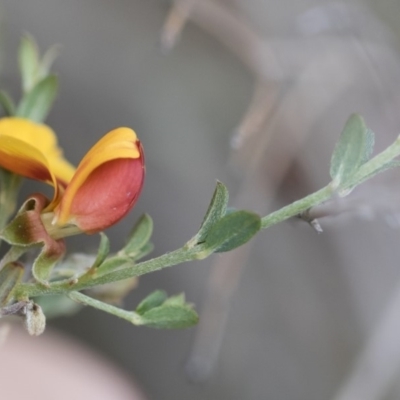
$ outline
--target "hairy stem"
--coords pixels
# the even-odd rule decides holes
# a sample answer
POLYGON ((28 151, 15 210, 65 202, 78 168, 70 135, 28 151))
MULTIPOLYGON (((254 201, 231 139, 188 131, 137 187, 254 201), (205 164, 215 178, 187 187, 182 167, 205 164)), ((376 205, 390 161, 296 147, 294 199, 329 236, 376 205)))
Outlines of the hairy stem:
POLYGON ((327 200, 331 197, 334 191, 331 185, 329 185, 316 192, 307 196, 306 197, 280 209, 266 216, 261 219, 261 223, 262 229, 266 229, 278 223, 300 214, 310 208, 317 205, 322 203, 327 200))
POLYGON ((81 293, 75 291, 68 294, 69 298, 84 305, 90 306, 121 318, 126 320, 135 325, 141 325, 141 318, 138 314, 133 311, 127 311, 111 305, 92 298, 81 293))
POLYGON ((185 262, 203 258, 211 252, 205 252, 201 245, 190 248, 184 247, 156 258, 136 264, 132 266, 128 264, 126 268, 122 268, 100 276, 92 275, 84 275, 76 282, 67 281, 51 283, 48 287, 38 283, 30 283, 20 284, 15 290, 14 294, 17 299, 42 295, 58 294, 86 289, 95 286, 142 275, 185 262))

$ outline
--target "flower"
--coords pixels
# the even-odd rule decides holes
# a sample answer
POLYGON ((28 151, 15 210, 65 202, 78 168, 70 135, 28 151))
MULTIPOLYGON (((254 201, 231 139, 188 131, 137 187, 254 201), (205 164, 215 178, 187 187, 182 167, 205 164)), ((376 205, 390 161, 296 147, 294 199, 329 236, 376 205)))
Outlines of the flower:
POLYGON ((114 129, 97 142, 84 157, 76 170, 62 157, 62 151, 57 147, 56 137, 52 130, 43 124, 39 124, 20 118, 2 118, 0 122, 0 166, 22 176, 47 183, 54 187, 54 197, 44 209, 42 218, 46 227, 53 232, 55 237, 61 237, 60 228, 71 228, 69 232, 83 231, 87 233, 96 233, 116 223, 128 213, 137 200, 142 188, 145 174, 143 149, 134 131, 125 127, 114 129))
POLYGON ((85 232, 92 233, 102 230, 118 221, 126 215, 136 202, 143 186, 145 173, 143 148, 134 131, 130 128, 122 127, 114 130, 105 135, 83 158, 70 182, 66 188, 61 200, 54 209, 55 217, 53 222, 61 226, 69 224, 75 225, 85 232))

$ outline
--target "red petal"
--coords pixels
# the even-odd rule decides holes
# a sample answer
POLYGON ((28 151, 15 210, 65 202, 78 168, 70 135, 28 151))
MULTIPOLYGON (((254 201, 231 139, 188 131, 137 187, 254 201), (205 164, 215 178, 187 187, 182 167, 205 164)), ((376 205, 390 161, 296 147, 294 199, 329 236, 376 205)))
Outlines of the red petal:
MULTIPOLYGON (((118 159, 107 162, 101 165, 92 172, 75 194, 70 211, 71 220, 68 222, 76 224, 79 228, 88 233, 92 233, 100 231, 116 223, 128 213, 135 203, 139 196, 143 185, 145 172, 144 168, 143 157, 135 159, 118 159)), ((62 209, 62 202, 60 206, 62 209)))

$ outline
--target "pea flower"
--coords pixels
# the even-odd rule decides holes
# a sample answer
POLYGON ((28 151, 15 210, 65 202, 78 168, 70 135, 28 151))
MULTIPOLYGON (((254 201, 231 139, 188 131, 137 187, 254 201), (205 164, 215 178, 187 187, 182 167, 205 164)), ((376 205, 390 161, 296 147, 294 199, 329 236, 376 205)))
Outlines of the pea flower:
POLYGON ((54 132, 47 126, 19 118, 2 118, 0 122, 0 166, 22 176, 47 183, 54 187, 54 197, 42 211, 42 219, 45 226, 57 238, 81 231, 92 233, 100 231, 116 223, 128 213, 137 200, 142 188, 145 174, 143 149, 134 131, 125 127, 114 129, 97 142, 84 157, 76 170, 64 159, 58 146, 54 132), (65 233, 59 233, 64 229, 65 233))

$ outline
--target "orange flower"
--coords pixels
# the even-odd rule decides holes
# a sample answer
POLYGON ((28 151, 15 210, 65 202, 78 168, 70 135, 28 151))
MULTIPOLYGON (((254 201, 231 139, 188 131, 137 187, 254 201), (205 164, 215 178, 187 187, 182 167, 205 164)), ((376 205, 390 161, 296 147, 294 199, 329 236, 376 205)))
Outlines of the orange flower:
POLYGON ((0 166, 14 173, 50 184, 55 190, 53 198, 44 211, 43 220, 46 226, 57 236, 64 236, 55 232, 60 228, 71 228, 70 232, 83 231, 90 233, 101 231, 117 222, 128 213, 135 203, 142 189, 145 174, 143 149, 134 131, 128 128, 118 128, 105 135, 85 156, 76 170, 63 158, 54 134, 47 126, 19 118, 2 118, 0 122, 0 166), (51 218, 52 227, 48 224, 51 218))
POLYGON ((133 130, 126 128, 117 128, 106 135, 87 153, 79 165, 72 179, 66 188, 60 202, 54 209, 55 217, 54 223, 62 226, 68 224, 76 225, 82 230, 89 233, 102 230, 114 224, 127 214, 136 202, 143 186, 145 171, 143 149, 133 130))

